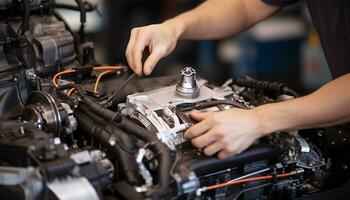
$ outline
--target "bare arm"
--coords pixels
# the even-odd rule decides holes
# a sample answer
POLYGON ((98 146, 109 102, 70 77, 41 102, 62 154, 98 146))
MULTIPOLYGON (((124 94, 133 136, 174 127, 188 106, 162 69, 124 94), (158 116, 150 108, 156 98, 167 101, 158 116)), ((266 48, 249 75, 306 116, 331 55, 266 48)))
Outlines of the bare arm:
POLYGON ((279 9, 265 4, 259 0, 208 0, 196 8, 164 22, 164 23, 135 28, 131 32, 130 39, 125 53, 129 65, 139 76, 144 75, 149 75, 158 61, 172 52, 176 45, 178 39, 215 39, 230 36, 238 33, 273 14, 279 9), (142 64, 142 53, 147 47, 151 55, 142 64))
POLYGON ((289 101, 273 104, 265 105, 257 108, 257 112, 265 125, 264 132, 266 133, 289 129, 299 129, 315 127, 322 127, 329 126, 345 122, 350 120, 350 73, 343 76, 328 83, 315 92, 309 95, 289 101))
POLYGON ((234 35, 243 31, 275 13, 278 9, 278 7, 271 6, 264 3, 260 0, 208 0, 196 8, 179 16, 169 20, 179 24, 180 35, 180 39, 194 39, 198 40, 209 39, 218 39, 234 35))
POLYGON ((285 130, 311 128, 312 127, 321 127, 333 125, 350 121, 350 73, 332 81, 313 93, 309 95, 284 102, 267 104, 250 110, 233 109, 221 112, 205 113, 191 113, 192 118, 200 122, 188 129, 185 135, 198 148, 205 148, 204 151, 207 155, 212 155, 219 152, 219 158, 225 158, 240 153, 252 144, 258 138, 273 132, 285 130))

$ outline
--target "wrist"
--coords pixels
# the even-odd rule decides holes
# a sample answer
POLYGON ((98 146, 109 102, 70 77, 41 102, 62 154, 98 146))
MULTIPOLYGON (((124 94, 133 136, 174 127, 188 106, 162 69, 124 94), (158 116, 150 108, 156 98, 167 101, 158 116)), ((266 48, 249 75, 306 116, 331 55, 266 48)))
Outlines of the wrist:
POLYGON ((265 136, 271 133, 276 131, 274 127, 273 128, 273 123, 271 123, 272 120, 270 119, 271 113, 271 109, 270 111, 269 105, 263 105, 253 109, 254 115, 256 116, 257 122, 257 131, 260 136, 261 137, 265 136))
POLYGON ((171 31, 174 35, 177 41, 178 40, 179 40, 183 34, 185 30, 185 26, 183 21, 181 19, 177 19, 177 17, 176 17, 174 18, 173 18, 163 22, 163 24, 167 26, 171 31))

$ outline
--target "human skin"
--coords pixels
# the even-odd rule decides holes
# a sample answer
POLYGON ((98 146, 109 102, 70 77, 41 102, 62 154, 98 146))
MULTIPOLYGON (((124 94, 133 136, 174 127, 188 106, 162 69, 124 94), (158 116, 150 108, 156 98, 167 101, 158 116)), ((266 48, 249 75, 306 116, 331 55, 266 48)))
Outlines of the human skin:
MULTIPOLYGON (((185 136, 192 141, 193 145, 204 150, 205 154, 209 156, 218 153, 218 157, 222 159, 241 153, 247 148, 258 138, 277 131, 329 126, 350 121, 350 74, 346 74, 325 85, 313 93, 306 96, 282 102, 268 104, 249 110, 235 109, 219 112, 211 112, 203 113, 193 112, 189 115, 199 123, 187 129, 185 136)), ((173 52, 178 40, 187 39, 199 40, 208 39, 218 39, 234 35, 243 31, 277 12, 280 8, 265 4, 259 0, 208 0, 196 8, 159 24, 136 28, 132 30, 129 42, 125 53, 130 66, 138 76, 150 74, 159 60, 173 52), (150 53, 149 57, 142 64, 142 53, 148 49, 150 53)))

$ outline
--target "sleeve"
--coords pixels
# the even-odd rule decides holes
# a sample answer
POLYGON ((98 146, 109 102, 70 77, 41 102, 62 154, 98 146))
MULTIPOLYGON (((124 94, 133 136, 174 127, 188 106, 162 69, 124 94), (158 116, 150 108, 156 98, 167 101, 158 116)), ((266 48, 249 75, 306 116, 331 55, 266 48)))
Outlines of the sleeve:
POLYGON ((299 1, 297 0, 260 0, 263 2, 269 5, 283 7, 293 4, 299 1))

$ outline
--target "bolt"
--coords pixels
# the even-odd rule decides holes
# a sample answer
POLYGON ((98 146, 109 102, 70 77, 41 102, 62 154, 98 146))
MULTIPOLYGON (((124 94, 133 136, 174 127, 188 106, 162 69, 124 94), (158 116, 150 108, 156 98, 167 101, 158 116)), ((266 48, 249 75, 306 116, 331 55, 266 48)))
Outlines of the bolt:
POLYGON ((348 169, 348 165, 344 164, 343 163, 342 168, 343 170, 347 170, 348 169))
POLYGON ((115 137, 111 137, 109 140, 109 144, 112 146, 114 146, 116 143, 116 138, 115 137))
POLYGON ((20 133, 23 135, 25 135, 25 130, 23 126, 21 126, 20 129, 20 133))

